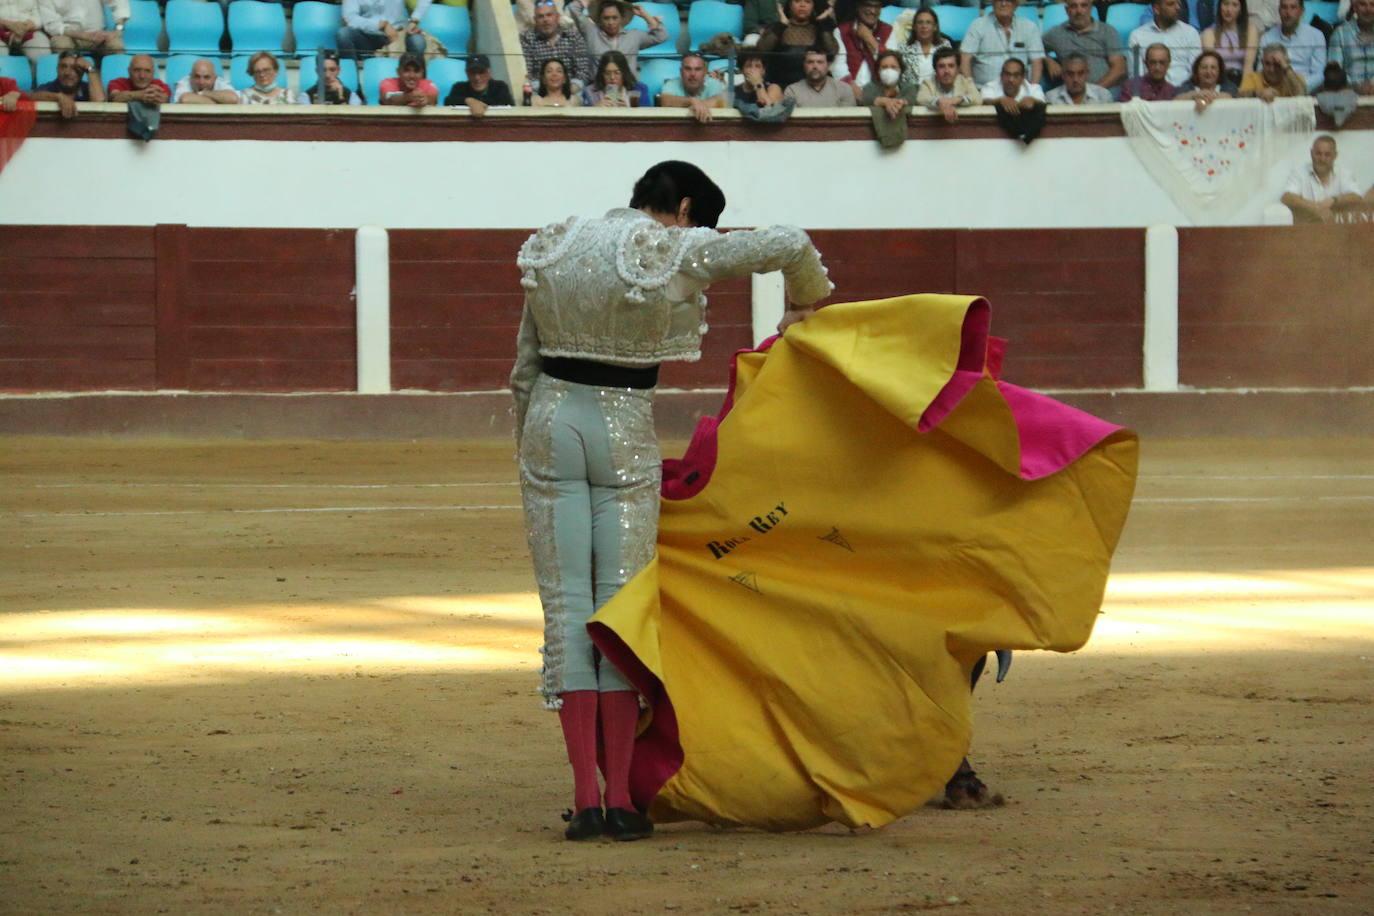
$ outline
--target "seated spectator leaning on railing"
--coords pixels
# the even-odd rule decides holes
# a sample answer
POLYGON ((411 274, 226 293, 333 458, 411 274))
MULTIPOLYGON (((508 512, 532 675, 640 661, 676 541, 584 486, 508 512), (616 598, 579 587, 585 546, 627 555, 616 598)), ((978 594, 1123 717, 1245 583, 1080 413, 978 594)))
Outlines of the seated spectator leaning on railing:
POLYGON ((697 121, 704 123, 712 120, 712 109, 724 107, 727 95, 725 83, 714 74, 708 72, 706 59, 696 52, 688 52, 682 59, 679 77, 666 80, 657 99, 661 107, 688 108, 697 121))
POLYGON ((981 86, 995 82, 999 79, 1003 63, 1009 59, 1019 59, 1029 69, 1029 82, 1038 85, 1041 79, 1045 56, 1040 30, 1037 24, 1026 18, 1015 15, 1019 0, 992 0, 992 15, 979 17, 969 26, 961 46, 961 71, 981 86))
POLYGON ((1289 98, 1302 97, 1308 94, 1306 80, 1292 70, 1284 46, 1276 43, 1265 47, 1262 51, 1262 66, 1260 71, 1245 73, 1237 93, 1242 97, 1256 97, 1268 103, 1279 97, 1289 98))
POLYGON ((1279 200, 1293 212, 1294 222, 1315 223, 1333 222, 1336 212, 1363 206, 1365 202, 1350 172, 1335 167, 1337 148, 1335 139, 1327 134, 1316 137, 1310 151, 1310 164, 1297 167, 1291 174, 1285 186, 1285 192, 1279 200))
MULTIPOLYGON (((1046 57, 1045 66, 1050 79, 1059 79, 1064 61, 1073 53, 1085 58, 1088 70, 1087 79, 1089 85, 1109 90, 1118 85, 1126 75, 1126 62, 1118 32, 1115 27, 1093 19, 1091 0, 1066 0, 1064 6, 1068 17, 1066 21, 1046 31, 1043 36, 1043 49, 1059 58, 1046 57)), ((1090 97, 1099 93, 1089 92, 1090 97)))
POLYGON ((934 111, 940 112, 948 124, 957 121, 957 108, 982 104, 981 93, 970 78, 959 71, 958 53, 951 47, 942 47, 934 53, 934 75, 923 83, 918 93, 918 103, 934 111))
POLYGON ((537 82, 546 60, 557 59, 563 62, 571 84, 570 93, 577 94, 593 79, 598 59, 592 55, 580 31, 574 26, 562 25, 556 8, 546 0, 537 0, 534 10, 534 26, 532 30, 522 33, 519 38, 525 61, 527 76, 538 90, 537 82))
POLYGON ((1177 100, 1194 100, 1196 111, 1203 112, 1211 103, 1220 99, 1232 98, 1239 89, 1233 84, 1225 81, 1224 60, 1215 50, 1206 50, 1193 62, 1191 79, 1178 88, 1172 99, 1177 100))
POLYGON ((849 82, 857 89, 864 87, 875 77, 878 53, 888 47, 887 43, 893 28, 879 19, 883 5, 882 0, 857 0, 855 19, 839 23, 838 30, 840 47, 844 54, 847 72, 842 75, 842 80, 849 82))
POLYGON ((1144 53, 1145 74, 1133 77, 1123 82, 1119 98, 1122 103, 1137 98, 1146 101, 1165 101, 1173 99, 1178 88, 1167 79, 1171 66, 1171 54, 1169 48, 1160 42, 1149 46, 1144 53))
POLYGON ((179 80, 173 87, 172 102, 176 104, 237 104, 239 100, 238 92, 234 90, 230 81, 219 75, 215 63, 208 59, 202 58, 195 61, 188 75, 179 80))
POLYGON ((361 106, 363 101, 358 93, 348 88, 341 78, 341 66, 337 52, 330 50, 320 52, 320 68, 323 72, 323 87, 317 86, 307 94, 311 104, 361 106))
POLYGON ((342 0, 342 24, 337 33, 337 44, 341 57, 357 59, 360 55, 369 56, 398 38, 404 33, 406 51, 424 52, 426 43, 419 25, 433 0, 418 0, 415 9, 408 14, 404 0, 342 0))
POLYGON ((1145 50, 1156 44, 1164 46, 1170 53, 1170 66, 1163 79, 1174 87, 1188 78, 1193 60, 1202 52, 1201 39, 1198 31, 1189 24, 1179 20, 1181 7, 1180 0, 1156 0, 1152 5, 1153 18, 1130 33, 1128 43, 1131 71, 1136 77, 1142 74, 1145 50))
MULTIPOLYGON (((820 48, 832 63, 838 52, 838 44, 835 37, 832 18, 818 19, 817 4, 811 0, 785 0, 784 13, 786 20, 773 23, 764 30, 756 46, 757 50, 766 54, 765 65, 769 79, 787 87, 800 82, 806 77, 804 59, 812 49, 820 48)), ((824 15, 830 11, 825 8, 820 15, 824 15)))
POLYGON ((1327 55, 1326 39, 1318 29, 1302 21, 1305 10, 1304 0, 1280 0, 1278 11, 1280 23, 1264 32, 1260 39, 1262 45, 1281 44, 1287 51, 1292 69, 1306 80, 1309 91, 1314 92, 1322 85, 1327 55))
POLYGON ((1046 93, 1046 101, 1050 104, 1080 105, 1087 104, 1106 104, 1114 101, 1111 91, 1089 81, 1090 68, 1087 59, 1079 52, 1071 52, 1063 58, 1060 70, 1062 85, 1046 93))
POLYGON ((1374 95, 1374 0, 1353 0, 1354 18, 1340 25, 1332 34, 1329 46, 1328 59, 1342 66, 1353 89, 1360 95, 1374 95))
POLYGON ((762 108, 783 102, 783 87, 778 84, 767 81, 763 56, 755 51, 747 51, 740 55, 738 62, 743 81, 735 90, 735 100, 737 105, 741 102, 752 104, 762 108))
POLYGON ((467 63, 467 80, 454 83, 443 104, 450 106, 467 106, 474 117, 482 117, 490 106, 510 107, 515 104, 509 84, 493 78, 489 56, 482 54, 471 56, 467 63))
POLYGON ((0 0, 0 46, 4 47, 10 55, 25 55, 34 62, 51 51, 49 35, 40 27, 42 18, 38 0, 0 0))
POLYGON ((596 23, 589 17, 581 0, 573 0, 567 7, 579 28, 592 56, 600 61, 606 52, 615 51, 622 54, 627 63, 630 75, 639 73, 638 54, 640 50, 660 44, 668 39, 668 33, 660 18, 646 12, 642 7, 619 0, 603 0, 595 10, 596 23), (650 27, 648 31, 640 29, 624 29, 636 14, 643 18, 650 27))
POLYGON ((42 27, 49 37, 52 50, 74 49, 109 54, 124 53, 123 28, 130 16, 127 0, 111 0, 115 29, 105 29, 104 7, 99 0, 41 0, 40 11, 43 19, 42 27))
POLYGON ((280 69, 280 63, 274 55, 266 51, 258 51, 250 57, 248 63, 248 72, 254 83, 238 93, 240 104, 267 105, 308 104, 308 100, 303 94, 294 93, 278 84, 280 69))
POLYGON ((397 68, 397 76, 384 79, 380 82, 378 92, 380 104, 416 108, 436 105, 438 101, 438 87, 426 77, 426 66, 423 54, 408 52, 400 57, 397 68))
POLYGON ((128 66, 128 76, 111 80, 107 88, 107 98, 113 102, 124 102, 137 101, 156 106, 168 102, 171 96, 171 89, 162 81, 155 78, 156 66, 152 57, 141 53, 130 58, 128 66))
POLYGON ((1027 80, 1025 64, 1017 57, 1009 57, 1003 62, 999 79, 982 88, 983 100, 994 106, 998 122, 1010 136, 1028 145, 1039 135, 1046 122, 1045 98, 1040 86, 1027 80))
POLYGON ((785 87, 784 99, 791 99, 797 108, 819 108, 852 107, 857 103, 853 93, 848 85, 839 82, 829 75, 831 56, 824 48, 814 48, 805 52, 802 60, 804 78, 785 87))
POLYGON ((67 120, 77 115, 76 102, 102 102, 106 100, 105 90, 97 69, 89 59, 81 57, 77 51, 66 50, 59 53, 56 79, 38 86, 32 94, 34 101, 52 101, 57 103, 62 117, 67 120))

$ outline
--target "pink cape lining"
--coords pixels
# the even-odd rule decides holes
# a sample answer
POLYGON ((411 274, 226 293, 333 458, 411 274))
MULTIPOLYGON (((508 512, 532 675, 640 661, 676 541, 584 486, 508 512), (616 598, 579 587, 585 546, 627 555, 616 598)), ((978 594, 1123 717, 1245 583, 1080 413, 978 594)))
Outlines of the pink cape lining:
MULTIPOLYGON (((999 380, 1006 340, 989 336, 990 309, 984 299, 971 305, 962 324, 960 352, 952 377, 922 413, 917 428, 920 433, 937 428, 985 376, 994 379, 1015 423, 1020 441, 1020 477, 1027 480, 1041 479, 1068 466, 1120 427, 1038 393, 999 380)), ((644 697, 653 714, 637 739, 631 773, 631 797, 639 810, 645 810, 664 785, 678 772, 684 760, 675 711, 662 684, 612 630, 594 621, 587 626, 597 649, 621 671, 644 697)), ((731 358, 729 386, 722 409, 717 415, 700 419, 682 459, 664 459, 661 494, 664 500, 682 500, 696 495, 708 484, 718 456, 717 429, 734 405, 738 358, 745 353, 768 351, 780 337, 776 335, 763 341, 755 350, 739 350, 731 358)))

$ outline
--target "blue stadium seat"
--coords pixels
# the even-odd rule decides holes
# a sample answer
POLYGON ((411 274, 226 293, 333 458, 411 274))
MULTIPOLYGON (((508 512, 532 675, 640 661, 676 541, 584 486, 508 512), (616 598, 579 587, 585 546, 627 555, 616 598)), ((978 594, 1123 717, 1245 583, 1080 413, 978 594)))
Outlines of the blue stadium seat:
POLYGON ((383 79, 396 76, 398 62, 396 58, 378 57, 373 56, 364 62, 361 83, 361 91, 365 104, 370 106, 379 104, 379 85, 383 79))
POLYGON ((1015 15, 1028 19, 1039 27, 1040 21, 1040 8, 1035 5, 1027 3, 1022 5, 1017 8, 1015 15))
MULTIPOLYGON (((314 90, 317 80, 318 66, 316 58, 312 56, 301 60, 300 83, 303 91, 308 93, 314 90)), ((340 81, 351 90, 357 92, 359 87, 359 77, 356 60, 351 59, 340 59, 340 81)))
POLYGON ((193 0, 169 0, 166 6, 166 25, 168 37, 168 49, 170 53, 192 53, 200 55, 217 55, 225 29, 224 14, 218 3, 193 0))
POLYGON ((132 55, 125 54, 104 55, 100 62, 100 73, 103 84, 107 87, 113 79, 128 77, 128 66, 132 55))
MULTIPOLYGON (((123 36, 126 52, 130 54, 144 53, 158 56, 163 28, 162 12, 156 0, 129 0, 130 19, 126 23, 123 36)), ((103 7, 107 30, 114 28, 113 14, 109 6, 103 7)))
POLYGON ((1315 16, 1319 16, 1325 21, 1333 25, 1338 24, 1339 3, 1332 0, 1313 0, 1305 4, 1306 14, 1303 21, 1310 24, 1311 19, 1315 16))
POLYGON ((743 39, 743 7, 715 0, 695 0, 689 8, 688 19, 689 47, 693 50, 699 49, 702 42, 707 41, 719 33, 728 32, 738 40, 743 39))
MULTIPOLYGON (((175 91, 176 85, 181 79, 189 75, 195 62, 200 59, 200 55, 179 54, 169 56, 165 62, 165 71, 164 82, 175 91)), ((216 65, 217 72, 219 66, 217 58, 210 58, 216 65)))
POLYGON ((56 80, 57 76, 57 61, 59 54, 51 53, 39 58, 35 65, 34 88, 56 80))
MULTIPOLYGON (((1055 27, 1067 21, 1067 13, 1063 3, 1050 3, 1042 8, 1042 19, 1041 24, 1042 32, 1046 32, 1055 27)), ((1091 8, 1092 18, 1097 21, 1101 22, 1101 17, 1095 6, 1091 8)))
POLYGON ((282 51, 286 30, 286 19, 283 6, 279 3, 270 3, 259 0, 233 0, 229 6, 228 17, 228 28, 232 47, 235 53, 265 50, 278 54, 282 51))
POLYGON ((438 103, 442 105, 453 85, 466 79, 466 65, 463 61, 451 58, 437 58, 428 62, 426 68, 426 75, 436 86, 438 90, 438 103))
POLYGON ((881 22, 890 25, 904 12, 908 9, 901 6, 883 6, 879 17, 881 22))
POLYGON ((291 26, 295 39, 297 56, 305 57, 321 49, 337 49, 337 31, 342 26, 341 9, 339 5, 312 0, 302 0, 293 7, 291 26))
MULTIPOLYGON (((674 57, 678 55, 678 40, 682 30, 681 18, 675 3, 653 2, 643 2, 639 4, 646 12, 660 17, 669 36, 667 40, 658 45, 639 51, 639 59, 663 57, 674 57)), ((640 24, 633 27, 647 29, 647 23, 639 17, 634 18, 640 24)))
MULTIPOLYGON (((253 53, 234 54, 230 59, 229 78, 233 88, 239 90, 246 89, 253 85, 255 81, 248 71, 248 65, 253 53)), ((287 70, 278 55, 278 72, 275 84, 283 88, 288 88, 287 70)))
POLYGON ((639 77, 640 82, 644 83, 651 97, 660 93, 663 84, 667 79, 679 77, 680 72, 680 61, 676 59, 664 58, 652 58, 642 62, 639 77))
POLYGON ((975 8, 950 5, 937 5, 932 8, 938 18, 941 32, 949 37, 953 42, 958 43, 963 40, 970 25, 979 15, 979 11, 975 8))
POLYGON ((0 57, 0 74, 15 80, 20 90, 27 93, 32 90, 34 86, 32 69, 28 58, 21 54, 0 57))
POLYGON ((450 55, 466 55, 471 32, 470 16, 466 8, 433 3, 420 24, 422 29, 442 43, 450 55))
POLYGON ((1121 38, 1123 50, 1127 48, 1130 34, 1141 25, 1142 17, 1152 15, 1151 7, 1147 5, 1138 3, 1119 3, 1108 7, 1106 23, 1116 28, 1121 38))

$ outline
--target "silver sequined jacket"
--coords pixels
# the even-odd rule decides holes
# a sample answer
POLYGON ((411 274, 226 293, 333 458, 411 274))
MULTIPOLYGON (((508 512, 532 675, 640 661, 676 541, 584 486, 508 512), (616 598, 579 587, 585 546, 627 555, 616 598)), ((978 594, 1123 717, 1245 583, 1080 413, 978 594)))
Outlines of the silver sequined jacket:
POLYGON ((704 289, 718 279, 782 270, 790 302, 811 305, 834 289, 806 232, 790 226, 720 233, 710 229, 665 227, 637 209, 614 209, 601 219, 573 218, 538 231, 524 243, 517 260, 526 294, 511 385, 516 401, 517 437, 522 426, 531 388, 540 371, 542 357, 571 357, 630 367, 648 366, 671 360, 692 361, 700 357, 700 337, 706 330, 704 289))

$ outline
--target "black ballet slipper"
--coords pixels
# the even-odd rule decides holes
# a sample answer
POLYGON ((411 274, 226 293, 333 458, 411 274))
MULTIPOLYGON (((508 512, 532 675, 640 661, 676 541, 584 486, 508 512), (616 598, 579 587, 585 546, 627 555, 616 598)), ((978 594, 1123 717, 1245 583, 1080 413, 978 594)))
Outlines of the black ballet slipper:
POLYGON ((605 813, 605 833, 617 841, 630 841, 644 839, 652 836, 654 829, 652 822, 644 815, 636 811, 620 808, 608 808, 605 813))
POLYGON ((576 841, 601 836, 607 829, 606 819, 600 807, 589 807, 574 814, 570 809, 560 816, 569 823, 565 831, 566 839, 576 841))

